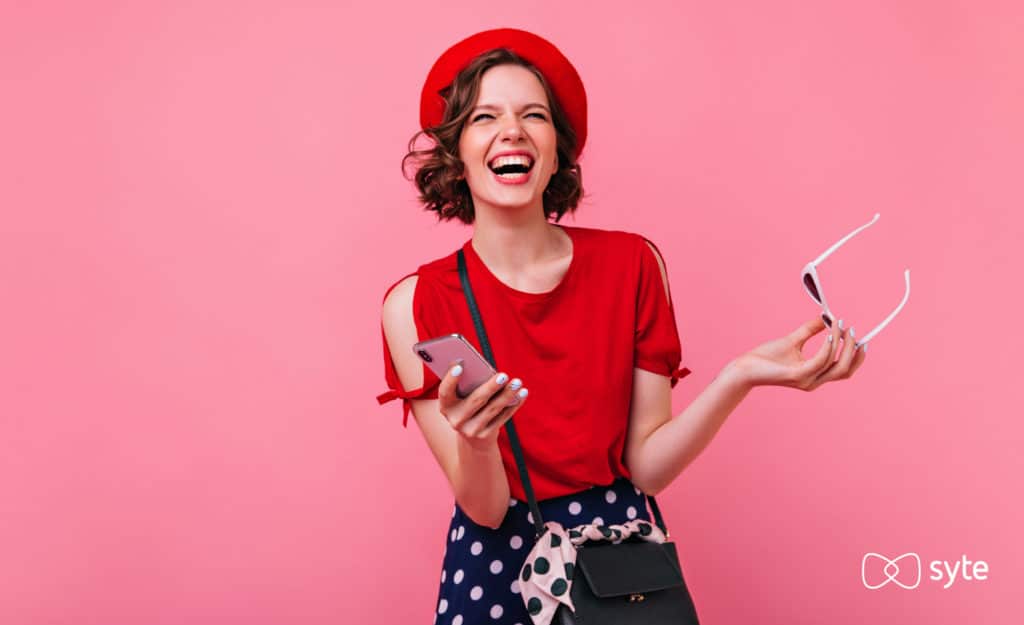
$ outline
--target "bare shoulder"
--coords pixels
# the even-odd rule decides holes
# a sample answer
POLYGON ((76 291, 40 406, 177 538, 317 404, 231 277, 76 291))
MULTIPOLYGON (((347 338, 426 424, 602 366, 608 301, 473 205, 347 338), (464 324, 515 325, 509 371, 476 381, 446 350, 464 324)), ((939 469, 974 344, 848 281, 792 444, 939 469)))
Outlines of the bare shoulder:
POLYGON ((666 292, 666 297, 669 297, 669 288, 667 276, 667 271, 663 260, 658 250, 648 239, 644 238, 644 241, 654 255, 657 260, 666 292))
POLYGON ((417 388, 423 384, 423 372, 419 362, 411 348, 418 340, 413 308, 413 299, 419 275, 413 274, 403 279, 393 286, 384 299, 382 311, 382 323, 386 340, 394 361, 396 371, 404 387, 408 389, 417 388))

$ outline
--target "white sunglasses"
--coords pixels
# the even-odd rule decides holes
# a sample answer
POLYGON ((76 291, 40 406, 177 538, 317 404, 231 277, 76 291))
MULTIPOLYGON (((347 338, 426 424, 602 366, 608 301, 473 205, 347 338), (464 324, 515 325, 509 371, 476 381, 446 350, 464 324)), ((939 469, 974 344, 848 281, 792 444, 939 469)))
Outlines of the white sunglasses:
MULTIPOLYGON (((821 315, 826 325, 831 328, 834 322, 835 316, 830 310, 824 295, 816 269, 818 265, 856 234, 875 223, 881 215, 877 212, 871 222, 859 227, 830 247, 814 260, 808 263, 802 270, 802 282, 805 289, 814 301, 822 307, 823 311, 821 315)), ((901 302, 892 313, 873 329, 855 343, 855 348, 859 348, 880 332, 900 311, 907 302, 910 291, 910 270, 905 268, 905 293, 901 302)))

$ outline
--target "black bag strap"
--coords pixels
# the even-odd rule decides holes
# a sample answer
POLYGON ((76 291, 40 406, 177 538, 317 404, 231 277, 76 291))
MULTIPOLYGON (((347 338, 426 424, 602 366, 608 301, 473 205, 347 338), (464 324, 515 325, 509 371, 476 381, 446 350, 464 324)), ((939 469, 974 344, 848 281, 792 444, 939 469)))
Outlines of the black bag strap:
MULTIPOLYGON (((529 476, 521 446, 511 418, 509 418, 505 425, 520 477, 526 494, 536 530, 535 538, 539 539, 546 530, 529 476)), ((482 351, 484 356, 497 371, 497 366, 470 283, 463 250, 459 249, 457 253, 458 268, 463 291, 468 304, 482 351)), ((646 499, 649 503, 655 519, 656 524, 668 537, 668 531, 654 497, 646 494, 646 499)))

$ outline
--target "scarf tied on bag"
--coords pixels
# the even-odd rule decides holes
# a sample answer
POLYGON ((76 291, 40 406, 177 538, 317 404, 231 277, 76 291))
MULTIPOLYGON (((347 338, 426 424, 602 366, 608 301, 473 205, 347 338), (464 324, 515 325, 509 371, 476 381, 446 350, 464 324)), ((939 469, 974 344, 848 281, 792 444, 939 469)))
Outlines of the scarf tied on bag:
POLYGON ((520 572, 519 583, 522 598, 535 625, 550 625, 560 602, 576 612, 570 595, 577 555, 576 546, 593 541, 606 541, 617 544, 632 536, 656 543, 664 543, 667 537, 658 527, 646 520, 631 520, 622 524, 606 525, 587 524, 577 526, 567 531, 557 521, 544 522, 545 529, 528 555, 520 572))

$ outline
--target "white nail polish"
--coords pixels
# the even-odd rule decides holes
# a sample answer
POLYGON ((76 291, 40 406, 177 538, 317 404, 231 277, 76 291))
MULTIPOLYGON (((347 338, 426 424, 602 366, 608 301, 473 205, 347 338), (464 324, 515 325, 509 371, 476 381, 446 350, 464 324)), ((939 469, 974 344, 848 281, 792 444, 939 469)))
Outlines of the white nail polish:
POLYGON ((834 335, 830 334, 828 336, 828 342, 831 343, 833 342, 833 336, 834 335))

